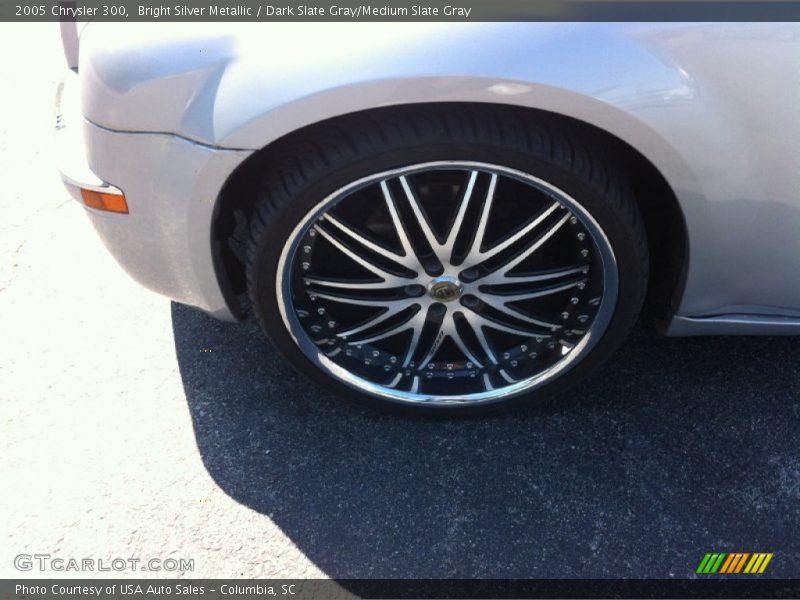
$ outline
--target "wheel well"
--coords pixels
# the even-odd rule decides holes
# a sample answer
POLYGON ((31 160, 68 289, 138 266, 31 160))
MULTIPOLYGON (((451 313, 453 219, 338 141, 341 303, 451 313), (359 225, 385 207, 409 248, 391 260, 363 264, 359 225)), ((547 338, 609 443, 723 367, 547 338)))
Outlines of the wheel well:
MULTIPOLYGON (((529 108, 504 105, 480 104, 482 110, 498 109, 519 111, 525 115, 532 116, 554 128, 564 127, 575 133, 589 137, 605 146, 628 175, 645 224, 650 255, 650 277, 643 317, 660 328, 675 310, 682 294, 689 248, 684 217, 672 188, 652 163, 631 146, 610 133, 582 121, 554 113, 529 108)), ((313 124, 285 135, 254 153, 230 175, 218 197, 212 227, 212 245, 217 276, 230 308, 241 319, 249 313, 246 289, 244 262, 250 220, 259 184, 265 172, 285 148, 298 138, 312 138, 315 130, 345 117, 352 118, 367 114, 374 118, 401 110, 402 106, 376 108, 357 113, 351 113, 313 124)), ((447 103, 454 111, 467 103, 447 103)))

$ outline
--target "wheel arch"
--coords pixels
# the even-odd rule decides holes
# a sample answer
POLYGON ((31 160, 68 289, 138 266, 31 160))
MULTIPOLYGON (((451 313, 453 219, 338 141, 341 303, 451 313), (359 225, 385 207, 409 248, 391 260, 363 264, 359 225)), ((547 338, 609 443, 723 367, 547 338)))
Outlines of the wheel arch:
POLYGON ((237 167, 227 180, 217 198, 212 224, 211 239, 216 275, 231 310, 239 318, 245 318, 249 311, 246 299, 243 257, 246 249, 247 229, 256 196, 256 190, 265 169, 269 169, 275 158, 297 139, 313 137, 315 129, 327 127, 343 119, 363 117, 378 118, 389 113, 396 113, 412 107, 429 106, 452 109, 477 108, 481 110, 513 110, 545 122, 551 127, 566 127, 608 145, 610 153, 624 167, 631 178, 635 199, 644 219, 650 253, 650 280, 644 309, 649 321, 662 330, 679 306, 685 282, 689 256, 689 239, 684 214, 674 190, 667 178, 644 153, 615 133, 583 120, 556 112, 524 106, 478 102, 437 102, 393 105, 349 112, 309 124, 284 134, 257 150, 237 167))

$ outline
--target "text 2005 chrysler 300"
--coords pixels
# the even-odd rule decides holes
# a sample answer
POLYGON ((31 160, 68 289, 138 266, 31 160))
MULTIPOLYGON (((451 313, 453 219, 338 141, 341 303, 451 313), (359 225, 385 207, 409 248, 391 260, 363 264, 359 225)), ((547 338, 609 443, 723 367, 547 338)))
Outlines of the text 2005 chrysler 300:
POLYGON ((290 362, 321 384, 352 397, 444 411, 471 409, 547 394, 594 368, 619 345, 642 310, 669 335, 728 334, 792 334, 800 332, 800 69, 800 24, 612 24, 470 24, 136 25, 89 24, 79 36, 74 24, 63 24, 62 35, 70 71, 59 95, 58 133, 64 181, 81 202, 110 252, 136 280, 160 293, 226 320, 251 312, 290 362))

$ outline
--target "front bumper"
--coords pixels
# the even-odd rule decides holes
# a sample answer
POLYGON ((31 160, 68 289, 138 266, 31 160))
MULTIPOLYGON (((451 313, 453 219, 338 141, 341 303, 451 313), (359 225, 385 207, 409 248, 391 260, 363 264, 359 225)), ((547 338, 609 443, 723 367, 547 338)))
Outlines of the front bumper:
POLYGON ((55 106, 55 127, 54 144, 58 168, 63 183, 72 197, 82 203, 81 189, 102 192, 120 193, 119 189, 103 181, 93 173, 89 167, 84 150, 79 104, 79 84, 78 75, 72 71, 68 71, 68 75, 60 82, 57 90, 55 106))
POLYGON ((217 197, 230 173, 253 152, 217 148, 195 143, 170 134, 116 131, 95 125, 84 119, 80 111, 80 79, 70 71, 60 87, 56 102, 56 146, 60 175, 71 195, 81 201, 81 188, 99 191, 117 188, 125 193, 130 214, 115 214, 86 208, 86 212, 105 245, 118 262, 133 278, 146 287, 175 301, 195 306, 223 320, 236 320, 226 301, 215 270, 212 252, 212 223, 217 197))

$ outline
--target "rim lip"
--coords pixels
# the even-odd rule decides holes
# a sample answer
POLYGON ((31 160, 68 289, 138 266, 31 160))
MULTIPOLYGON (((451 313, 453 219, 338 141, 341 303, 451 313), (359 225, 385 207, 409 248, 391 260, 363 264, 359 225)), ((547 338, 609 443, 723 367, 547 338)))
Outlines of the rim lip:
POLYGON ((540 388, 579 363, 598 343, 607 329, 615 310, 619 292, 619 277, 616 257, 605 233, 591 214, 571 196, 551 183, 525 172, 505 166, 477 161, 441 160, 412 164, 371 174, 350 183, 334 191, 310 209, 292 231, 282 249, 276 273, 275 290, 277 305, 286 330, 306 358, 338 381, 360 392, 399 404, 433 407, 459 407, 499 403, 540 388), (291 298, 291 266, 302 237, 314 222, 338 201, 353 192, 383 179, 412 174, 432 169, 477 170, 511 177, 533 186, 562 204, 578 219, 591 235, 595 248, 599 251, 603 273, 603 295, 594 320, 585 334, 567 355, 553 365, 531 377, 503 387, 478 393, 445 397, 429 394, 406 392, 383 386, 353 374, 335 363, 316 346, 302 327, 294 311, 290 311, 284 298, 291 298))

